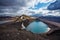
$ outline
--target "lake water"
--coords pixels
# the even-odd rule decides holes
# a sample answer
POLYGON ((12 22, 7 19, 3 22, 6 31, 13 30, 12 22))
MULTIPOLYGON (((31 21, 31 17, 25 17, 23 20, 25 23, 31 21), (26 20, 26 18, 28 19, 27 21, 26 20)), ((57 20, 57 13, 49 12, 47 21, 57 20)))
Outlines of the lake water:
MULTIPOLYGON (((27 26, 26 30, 29 31, 31 31, 33 33, 39 34, 48 32, 50 29, 51 28, 47 27, 49 26, 44 23, 40 21, 35 21, 31 23, 27 26)), ((7 22, 11 22, 9 21, 0 21, 0 24, 6 23, 7 22)))
POLYGON ((48 32, 50 29, 51 28, 47 27, 49 26, 44 23, 40 21, 35 21, 31 23, 27 26, 26 30, 29 31, 33 32, 31 33, 39 34, 48 32))

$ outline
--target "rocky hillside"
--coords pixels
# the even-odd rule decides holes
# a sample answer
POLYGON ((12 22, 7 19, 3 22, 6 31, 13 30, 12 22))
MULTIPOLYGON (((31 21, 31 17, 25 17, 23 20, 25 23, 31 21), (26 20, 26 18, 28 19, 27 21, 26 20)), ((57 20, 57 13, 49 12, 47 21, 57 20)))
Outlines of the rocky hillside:
POLYGON ((25 15, 18 17, 17 17, 14 19, 13 20, 15 21, 3 24, 0 25, 0 40, 60 40, 59 38, 60 36, 60 31, 57 32, 57 31, 50 34, 44 33, 46 34, 34 34, 29 31, 28 31, 21 29, 23 27, 21 26, 22 22, 25 26, 29 26, 27 25, 36 19, 26 16, 25 15), (22 18, 21 19, 21 17, 22 17, 22 18))

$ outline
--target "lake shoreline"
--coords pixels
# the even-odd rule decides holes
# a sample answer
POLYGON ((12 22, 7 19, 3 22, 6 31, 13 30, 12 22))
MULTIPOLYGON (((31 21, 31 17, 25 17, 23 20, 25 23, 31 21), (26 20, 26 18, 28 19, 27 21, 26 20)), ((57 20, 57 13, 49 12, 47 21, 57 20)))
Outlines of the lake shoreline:
MULTIPOLYGON (((26 30, 21 30, 21 27, 23 27, 21 26, 22 22, 8 22, 8 23, 5 23, 0 25, 0 38, 1 40, 37 40, 38 39, 38 40, 55 40, 55 39, 60 39, 56 37, 60 36, 58 34, 56 35, 56 33, 58 33, 58 32, 52 34, 46 34, 46 33, 45 34, 34 34, 31 32, 30 31, 26 31, 26 30), (56 35, 56 36, 55 36, 56 35)), ((26 21, 23 23, 28 24, 26 21)), ((52 27, 52 26, 48 25, 49 27, 52 27)), ((54 27, 52 29, 54 29, 54 27)), ((27 26, 27 25, 26 25, 27 26)))

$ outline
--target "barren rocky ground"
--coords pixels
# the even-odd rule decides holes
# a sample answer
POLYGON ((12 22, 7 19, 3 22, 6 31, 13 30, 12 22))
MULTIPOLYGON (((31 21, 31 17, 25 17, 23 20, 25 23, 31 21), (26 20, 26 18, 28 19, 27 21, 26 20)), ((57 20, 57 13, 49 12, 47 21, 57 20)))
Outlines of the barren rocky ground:
MULTIPOLYGON (((14 22, 16 23, 12 22, 8 22, 10 23, 0 24, 0 40, 60 40, 60 30, 53 31, 53 32, 49 34, 50 33, 40 34, 33 34, 32 32, 24 30, 21 29, 22 25, 21 27, 22 22, 14 22)), ((29 24, 31 21, 29 18, 30 22, 27 22, 26 20, 22 23, 25 23, 25 26, 29 25, 29 24)), ((48 25, 51 27, 53 26, 48 25)), ((54 28, 55 27, 51 28, 54 29, 54 28)))

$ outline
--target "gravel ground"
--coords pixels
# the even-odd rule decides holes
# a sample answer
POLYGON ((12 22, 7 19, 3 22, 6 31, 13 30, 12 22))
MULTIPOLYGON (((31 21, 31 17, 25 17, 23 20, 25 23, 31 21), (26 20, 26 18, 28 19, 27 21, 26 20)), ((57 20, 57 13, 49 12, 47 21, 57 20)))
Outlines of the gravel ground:
POLYGON ((55 31, 50 34, 34 34, 25 30, 21 30, 20 27, 21 29, 21 23, 11 23, 13 24, 9 23, 8 24, 0 25, 0 40, 60 40, 60 30, 55 31))

